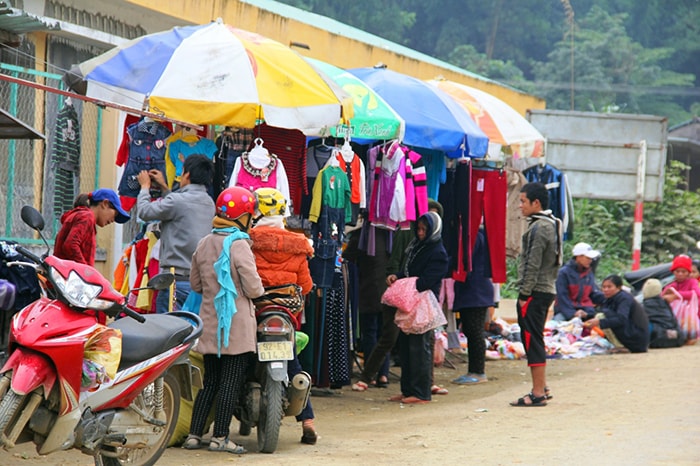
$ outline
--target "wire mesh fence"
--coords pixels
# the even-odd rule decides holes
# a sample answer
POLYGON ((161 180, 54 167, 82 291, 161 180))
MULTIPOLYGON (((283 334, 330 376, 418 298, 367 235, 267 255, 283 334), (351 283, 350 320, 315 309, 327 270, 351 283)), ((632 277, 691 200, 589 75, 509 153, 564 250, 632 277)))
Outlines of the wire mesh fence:
MULTIPOLYGON (((98 185, 100 155, 98 144, 102 109, 94 105, 20 84, 4 82, 0 89, 0 107, 46 136, 46 140, 0 140, 0 206, 4 207, 0 220, 0 237, 13 240, 33 238, 33 232, 20 219, 21 206, 30 205, 40 210, 46 220, 45 236, 52 240, 59 229, 61 215, 72 206, 77 193, 93 191, 98 185), (70 151, 56 142, 58 138, 75 142, 70 151), (66 115, 72 115, 70 125, 65 125, 66 115)), ((61 74, 37 71, 33 60, 34 48, 30 42, 25 42, 18 49, 0 50, 0 72, 28 81, 62 89, 61 74)))

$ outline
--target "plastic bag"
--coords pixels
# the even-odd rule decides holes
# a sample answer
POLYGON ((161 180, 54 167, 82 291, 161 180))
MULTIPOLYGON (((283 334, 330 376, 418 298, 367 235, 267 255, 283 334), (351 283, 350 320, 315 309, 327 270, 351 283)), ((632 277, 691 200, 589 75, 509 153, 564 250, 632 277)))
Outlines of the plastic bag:
POLYGON ((698 317, 698 296, 693 292, 690 300, 684 300, 675 288, 671 287, 678 299, 674 300, 670 305, 681 329, 686 344, 694 344, 700 335, 700 320, 698 317))
POLYGON ((444 314, 434 294, 429 289, 419 293, 416 288, 417 277, 409 277, 395 281, 385 292, 382 296, 382 303, 398 308, 395 317, 395 323, 404 333, 415 334, 421 334, 447 324, 444 314))
POLYGON ((434 366, 439 367, 444 363, 446 355, 446 351, 448 346, 447 334, 441 330, 435 330, 435 338, 433 356, 433 360, 434 366))
POLYGON ((97 329, 88 337, 84 347, 84 355, 81 388, 85 390, 93 388, 114 378, 116 374, 121 357, 122 345, 122 335, 120 330, 101 325, 98 325, 97 329))

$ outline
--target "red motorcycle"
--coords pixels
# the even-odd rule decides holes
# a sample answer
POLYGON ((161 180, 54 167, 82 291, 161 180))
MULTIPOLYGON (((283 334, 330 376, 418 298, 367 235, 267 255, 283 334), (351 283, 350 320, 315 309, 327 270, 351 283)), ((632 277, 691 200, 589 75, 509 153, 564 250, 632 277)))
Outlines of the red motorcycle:
MULTIPOLYGON (((12 319, 8 351, 9 358, 0 371, 0 443, 6 450, 21 442, 33 441, 41 455, 74 448, 94 457, 95 465, 117 465, 121 464, 152 465, 161 457, 176 426, 181 396, 192 401, 192 379, 200 374, 189 362, 189 350, 202 331, 202 320, 189 312, 142 315, 126 307, 126 301, 97 270, 90 266, 49 256, 38 257, 24 247, 16 248, 29 262, 15 265, 34 267, 43 285, 45 295, 17 313, 12 319), (119 318, 107 326, 121 331, 121 356, 115 376, 87 389, 81 389, 85 344, 99 327, 96 316, 100 313, 119 318)), ((22 220, 40 233, 45 223, 40 213, 26 205, 22 210, 22 220)), ((168 273, 153 278, 148 287, 154 289, 166 289, 175 278, 168 273)))

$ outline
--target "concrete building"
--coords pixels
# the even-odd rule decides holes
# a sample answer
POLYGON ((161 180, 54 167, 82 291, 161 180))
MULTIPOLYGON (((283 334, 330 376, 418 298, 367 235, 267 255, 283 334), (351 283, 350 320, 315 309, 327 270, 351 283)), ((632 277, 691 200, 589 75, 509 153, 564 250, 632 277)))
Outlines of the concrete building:
MULTIPOLYGON (((424 79, 440 76, 481 89, 505 101, 523 115, 529 109, 546 108, 543 100, 336 21, 268 0, 0 0, 0 73, 55 88, 66 88, 60 77, 74 64, 84 61, 132 38, 182 25, 205 23, 220 17, 227 23, 239 28, 256 32, 286 44, 302 46, 295 48, 304 55, 322 60, 343 68, 372 66, 380 62, 393 70, 424 79)), ((60 225, 53 204, 55 199, 50 170, 53 134, 57 113, 67 103, 64 96, 0 80, 0 107, 46 136, 46 140, 0 140, 0 205, 4 206, 4 214, 0 218, 0 237, 30 244, 39 242, 32 232, 22 224, 18 214, 22 205, 29 204, 41 209, 48 221, 47 233, 52 239, 60 225)), ((120 136, 122 112, 76 100, 72 101, 81 119, 81 157, 78 184, 80 192, 91 191, 98 187, 117 187, 118 173, 114 162, 120 136)), ((109 226, 98 232, 98 267, 109 276, 124 242, 129 240, 119 227, 109 226)))

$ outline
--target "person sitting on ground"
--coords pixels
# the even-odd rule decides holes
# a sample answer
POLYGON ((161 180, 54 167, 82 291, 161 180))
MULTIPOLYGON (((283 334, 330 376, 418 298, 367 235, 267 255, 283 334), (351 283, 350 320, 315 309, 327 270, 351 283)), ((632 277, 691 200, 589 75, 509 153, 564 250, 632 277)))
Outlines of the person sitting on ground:
POLYGON ((612 352, 630 352, 634 353, 647 352, 649 345, 649 321, 640 303, 636 301, 630 293, 622 289, 622 278, 618 275, 610 275, 602 281, 602 291, 606 299, 603 304, 602 313, 598 313, 595 317, 584 322, 584 327, 589 328, 597 326, 604 331, 608 340, 616 347, 612 352))
POLYGON ((595 316, 595 304, 602 304, 605 299, 603 293, 599 290, 595 280, 594 272, 591 267, 592 263, 602 255, 590 245, 586 243, 580 242, 574 246, 572 251, 573 257, 565 264, 559 270, 556 282, 556 296, 554 304, 554 320, 561 321, 567 321, 577 317, 584 321, 595 316))
POLYGON ((680 326, 669 305, 661 296, 662 287, 661 282, 657 279, 648 279, 644 284, 642 288, 644 309, 647 314, 649 320, 650 336, 650 348, 660 348, 677 347, 682 346, 684 342, 682 336, 680 326))
POLYGON ((671 267, 675 280, 667 285, 663 288, 662 297, 669 303, 671 303, 680 297, 684 300, 690 300, 694 293, 700 299, 700 285, 697 280, 693 280, 690 276, 693 264, 692 259, 686 255, 678 255, 673 260, 671 267))
MULTIPOLYGON (((303 234, 292 232, 285 229, 285 217, 287 202, 283 194, 274 188, 259 188, 254 193, 257 200, 257 210, 259 214, 250 233, 252 248, 259 274, 265 287, 294 283, 300 286, 303 294, 307 294, 313 289, 313 282, 309 269, 308 260, 314 253, 312 246, 303 234)), ((301 443, 314 445, 318 438, 314 425, 314 414, 310 398, 306 406, 296 418, 297 422, 302 422, 302 432, 301 443)), ((295 347, 293 360, 288 361, 288 376, 290 380, 303 370, 297 356, 295 347)), ((295 322, 297 329, 299 322, 295 322)))

